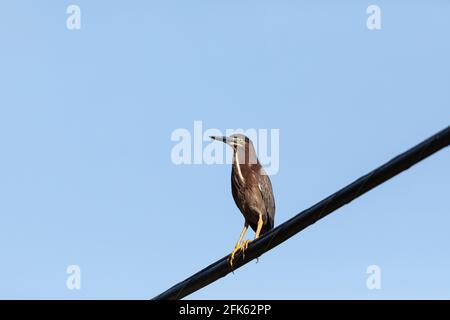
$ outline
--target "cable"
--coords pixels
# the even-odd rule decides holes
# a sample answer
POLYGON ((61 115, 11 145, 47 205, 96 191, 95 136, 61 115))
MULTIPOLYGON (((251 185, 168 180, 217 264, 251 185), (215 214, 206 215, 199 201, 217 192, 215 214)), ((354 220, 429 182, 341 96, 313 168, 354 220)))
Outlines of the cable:
MULTIPOLYGON (((400 173, 450 144, 450 126, 370 172, 311 207, 301 212, 251 243, 245 253, 245 258, 237 254, 234 269, 235 270, 275 247, 322 218, 400 173)), ((152 299, 180 299, 206 286, 231 272, 226 256, 155 297, 152 299)))

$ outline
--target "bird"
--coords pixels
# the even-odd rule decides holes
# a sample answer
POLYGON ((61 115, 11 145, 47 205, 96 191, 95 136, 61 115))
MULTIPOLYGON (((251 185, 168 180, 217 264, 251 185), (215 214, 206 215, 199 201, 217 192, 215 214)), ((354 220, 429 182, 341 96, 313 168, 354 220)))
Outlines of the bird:
POLYGON ((228 137, 224 136, 210 136, 211 139, 223 142, 233 148, 233 160, 231 174, 231 179, 232 195, 236 205, 239 209, 244 217, 244 227, 235 246, 228 259, 229 266, 233 268, 236 253, 241 250, 243 254, 252 240, 242 241, 250 225, 255 233, 254 241, 262 235, 274 228, 275 208, 275 201, 271 182, 268 176, 258 160, 252 141, 246 136, 242 134, 233 134, 228 137))

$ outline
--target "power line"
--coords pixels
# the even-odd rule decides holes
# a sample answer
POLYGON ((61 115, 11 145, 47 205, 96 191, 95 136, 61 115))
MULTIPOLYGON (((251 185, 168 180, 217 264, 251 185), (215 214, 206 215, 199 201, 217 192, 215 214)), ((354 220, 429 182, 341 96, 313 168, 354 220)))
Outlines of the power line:
MULTIPOLYGON (((242 255, 236 256, 234 270, 242 266, 285 241, 297 233, 334 211, 414 165, 436 152, 446 147, 450 144, 450 126, 370 172, 309 208, 301 212, 289 220, 280 225, 253 242, 250 245, 245 252, 245 259, 242 255)), ((231 272, 226 256, 155 297, 152 299, 180 299, 206 286, 231 272)))

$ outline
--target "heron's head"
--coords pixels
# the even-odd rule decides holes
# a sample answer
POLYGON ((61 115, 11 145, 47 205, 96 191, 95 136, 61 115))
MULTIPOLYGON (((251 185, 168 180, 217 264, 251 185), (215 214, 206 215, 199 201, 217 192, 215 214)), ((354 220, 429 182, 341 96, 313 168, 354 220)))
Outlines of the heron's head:
POLYGON ((229 145, 235 149, 244 148, 249 145, 251 145, 251 140, 246 136, 242 134, 233 134, 228 137, 224 136, 210 136, 210 138, 219 141, 221 141, 229 145))
POLYGON ((228 137, 222 136, 209 136, 215 140, 221 141, 232 147, 235 154, 238 158, 238 162, 241 164, 257 164, 258 160, 256 154, 252 141, 246 136, 242 134, 233 134, 228 137))

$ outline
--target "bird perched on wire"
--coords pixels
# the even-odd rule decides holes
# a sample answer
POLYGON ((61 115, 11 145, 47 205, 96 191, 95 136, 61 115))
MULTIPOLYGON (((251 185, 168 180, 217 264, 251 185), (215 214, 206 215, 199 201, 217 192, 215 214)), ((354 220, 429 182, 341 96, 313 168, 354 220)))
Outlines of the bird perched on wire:
POLYGON ((249 226, 255 231, 255 240, 261 235, 269 231, 274 227, 275 203, 271 182, 265 171, 258 160, 253 144, 249 138, 241 134, 234 134, 228 137, 218 136, 211 136, 212 139, 221 141, 232 147, 234 152, 231 176, 232 195, 237 206, 240 210, 244 217, 245 221, 244 227, 236 244, 228 260, 230 267, 233 268, 234 259, 236 254, 240 249, 244 253, 251 241, 242 241, 249 226))

